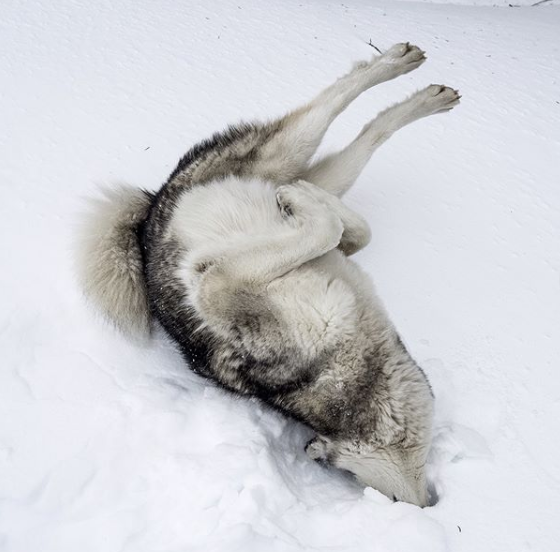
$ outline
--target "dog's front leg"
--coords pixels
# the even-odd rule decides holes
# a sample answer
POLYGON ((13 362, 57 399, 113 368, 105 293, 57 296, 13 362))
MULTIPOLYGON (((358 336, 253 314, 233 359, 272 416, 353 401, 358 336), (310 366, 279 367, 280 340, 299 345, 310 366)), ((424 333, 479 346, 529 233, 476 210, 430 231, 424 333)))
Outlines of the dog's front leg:
POLYGON ((259 156, 252 168, 253 174, 266 177, 278 182, 285 183, 301 177, 309 161, 316 151, 329 126, 343 110, 362 93, 372 87, 407 73, 419 67, 425 60, 424 52, 409 43, 395 45, 380 56, 375 56, 369 61, 357 63, 351 71, 334 82, 307 104, 287 115, 273 124, 277 129, 268 143, 264 144, 259 152, 259 156))
POLYGON ((344 149, 337 153, 330 155, 310 166, 302 177, 336 195, 341 196, 348 190, 358 177, 376 149, 388 139, 394 132, 418 119, 437 113, 448 111, 458 104, 460 96, 457 91, 442 85, 432 85, 422 90, 417 92, 407 99, 383 111, 374 119, 366 124, 355 140, 344 149))

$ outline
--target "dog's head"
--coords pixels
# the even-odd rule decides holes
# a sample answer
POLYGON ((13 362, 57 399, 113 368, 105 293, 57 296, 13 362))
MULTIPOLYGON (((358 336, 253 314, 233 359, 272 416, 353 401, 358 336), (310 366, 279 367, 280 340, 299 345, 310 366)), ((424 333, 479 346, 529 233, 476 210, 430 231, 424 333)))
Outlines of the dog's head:
POLYGON ((427 452, 427 447, 402 448, 393 446, 385 448, 376 448, 354 457, 345 459, 345 468, 352 472, 361 482, 379 491, 395 501, 403 501, 423 507, 430 505, 430 500, 425 473, 425 467, 427 452))

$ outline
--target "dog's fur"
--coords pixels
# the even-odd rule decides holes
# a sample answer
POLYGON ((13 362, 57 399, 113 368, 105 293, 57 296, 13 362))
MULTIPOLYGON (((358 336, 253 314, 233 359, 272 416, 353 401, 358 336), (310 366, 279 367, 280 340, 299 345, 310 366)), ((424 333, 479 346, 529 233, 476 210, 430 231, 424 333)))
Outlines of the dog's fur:
POLYGON ((238 125, 195 146, 181 160, 165 185, 155 195, 124 186, 100 199, 86 225, 80 251, 81 273, 86 293, 122 328, 143 332, 156 319, 179 346, 191 369, 236 393, 256 397, 313 428, 318 435, 305 447, 311 459, 324 460, 355 474, 359 480, 393 498, 423 506, 429 503, 424 465, 431 439, 433 399, 427 378, 408 353, 373 290, 370 280, 348 256, 363 248, 371 238, 367 222, 338 199, 351 187, 375 149, 398 129, 422 117, 451 109, 460 101, 456 90, 434 84, 376 116, 346 148, 317 162, 310 161, 331 122, 364 90, 417 68, 425 61, 424 53, 416 47, 399 43, 382 55, 359 64, 305 106, 274 122, 238 125))

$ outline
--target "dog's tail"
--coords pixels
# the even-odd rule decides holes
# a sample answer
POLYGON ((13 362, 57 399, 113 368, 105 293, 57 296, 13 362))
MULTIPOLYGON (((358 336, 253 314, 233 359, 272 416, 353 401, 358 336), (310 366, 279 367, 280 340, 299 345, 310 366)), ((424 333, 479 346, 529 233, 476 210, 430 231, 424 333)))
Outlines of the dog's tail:
POLYGON ((150 325, 147 295, 143 274, 143 264, 139 233, 140 228, 146 219, 153 196, 149 192, 126 185, 120 185, 115 188, 102 190, 102 197, 90 200, 90 210, 85 216, 80 229, 76 251, 78 273, 86 296, 113 322, 122 330, 133 335, 148 335, 150 325))

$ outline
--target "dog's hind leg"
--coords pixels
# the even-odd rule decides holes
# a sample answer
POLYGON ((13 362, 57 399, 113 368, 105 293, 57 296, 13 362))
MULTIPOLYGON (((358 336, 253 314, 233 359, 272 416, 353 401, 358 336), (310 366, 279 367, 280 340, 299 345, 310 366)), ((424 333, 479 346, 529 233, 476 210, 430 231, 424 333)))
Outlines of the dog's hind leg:
POLYGON ((340 78, 309 103, 270 125, 275 131, 259 151, 253 169, 255 175, 283 183, 290 182, 300 177, 314 154, 330 124, 347 106, 363 92, 371 87, 409 72, 418 67, 425 61, 424 51, 407 43, 393 46, 381 56, 376 56, 370 61, 356 64, 350 73, 340 78))
POLYGON ((222 251, 200 251, 189 260, 183 277, 188 279, 193 293, 191 297, 205 318, 218 328, 221 323, 234 323, 235 314, 243 304, 249 305, 249 312, 256 312, 259 298, 270 283, 307 262, 319 257, 340 245, 345 228, 340 214, 329 205, 329 200, 335 197, 310 183, 302 181, 279 187, 277 193, 279 208, 284 214, 285 228, 268 235, 253 236, 222 251))
POLYGON ((460 96, 456 90, 440 85, 432 85, 414 94, 406 100, 383 111, 374 119, 366 124, 354 141, 341 151, 330 155, 310 166, 301 177, 340 197, 350 188, 360 174, 375 150, 391 136, 395 131, 416 120, 432 114, 448 111, 458 104, 460 96))
POLYGON ((313 184, 301 181, 295 183, 279 187, 277 191, 277 203, 285 221, 285 230, 268 235, 260 235, 248 238, 236 246, 230 246, 224 252, 210 251, 194 262, 213 269, 229 282, 247 285, 258 284, 266 284, 305 263, 324 254, 338 246, 344 230, 343 214, 330 207, 329 199, 338 200, 313 184))

